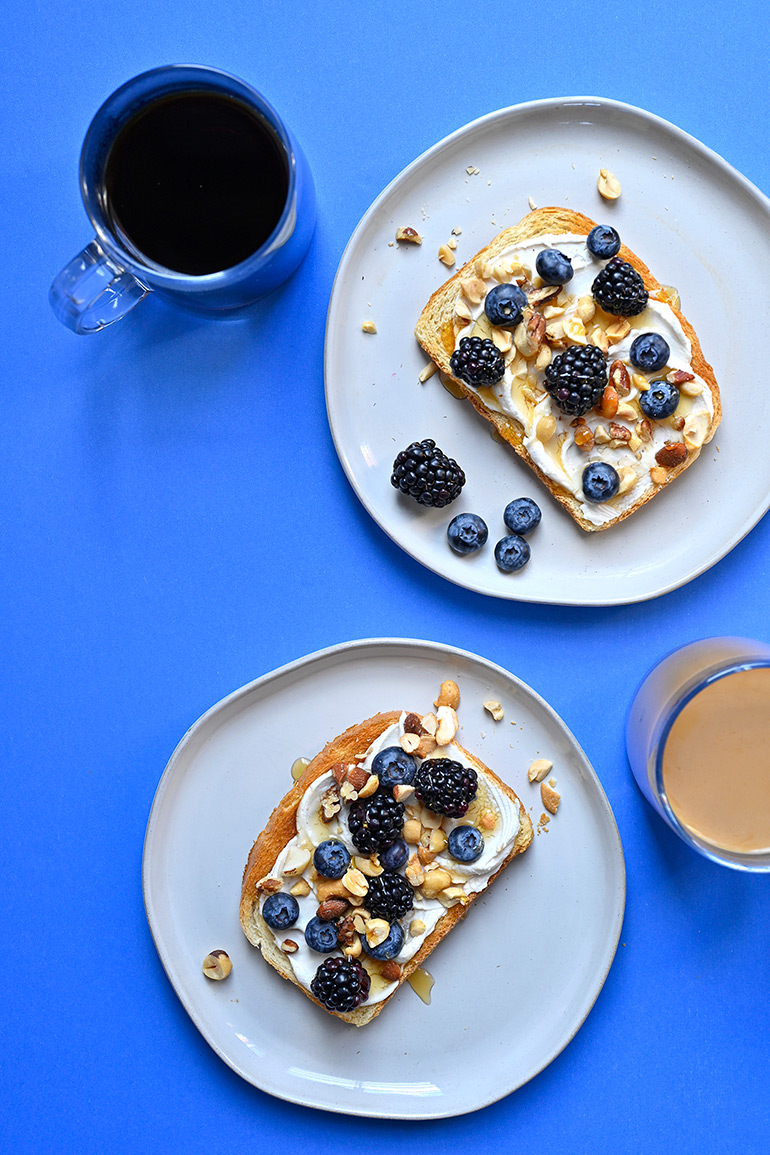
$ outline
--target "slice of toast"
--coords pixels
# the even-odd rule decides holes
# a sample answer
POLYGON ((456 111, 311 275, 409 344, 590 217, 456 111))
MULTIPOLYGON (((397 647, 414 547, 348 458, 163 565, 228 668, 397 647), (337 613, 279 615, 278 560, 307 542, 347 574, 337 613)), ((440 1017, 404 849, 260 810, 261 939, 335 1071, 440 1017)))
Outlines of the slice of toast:
POLYGON ((417 339, 445 377, 452 379, 452 392, 468 399, 477 411, 491 423, 585 531, 605 529, 629 517, 688 468, 713 435, 722 416, 719 388, 692 326, 680 312, 677 291, 659 284, 644 263, 623 244, 616 256, 638 272, 650 297, 644 312, 626 318, 606 313, 594 299, 590 286, 607 263, 590 253, 585 240, 595 223, 584 215, 552 206, 532 211, 517 225, 503 231, 433 294, 416 324, 417 339), (544 387, 546 365, 572 345, 598 345, 606 357, 610 390, 596 407, 579 418, 561 412, 544 387), (474 387, 451 373, 450 359, 463 337, 490 338, 505 359, 505 373, 499 384, 474 387), (521 323, 512 330, 492 326, 484 311, 486 292, 499 283, 515 283, 527 293, 529 303, 521 323), (648 374, 630 362, 630 347, 636 336, 656 331, 670 344, 669 361, 660 371, 648 374), (676 413, 662 420, 647 419, 639 407, 640 394, 663 377, 680 389, 676 413), (591 462, 607 462, 618 472, 619 488, 614 498, 604 502, 588 501, 582 487, 583 469, 591 462), (575 276, 561 288, 543 285, 534 268, 538 251, 555 247, 571 258, 575 276))
MULTIPOLYGON (((356 1009, 343 1013, 323 1007, 345 1021, 361 1027, 377 1016, 401 984, 407 980, 512 859, 528 847, 533 837, 532 824, 515 792, 477 758, 452 741, 426 752, 435 741, 423 729, 419 715, 394 712, 378 714, 352 727, 326 745, 273 812, 250 852, 243 879, 239 918, 247 938, 282 976, 297 985, 313 1001, 322 1006, 308 988, 316 971, 326 958, 348 954, 364 965, 370 977, 369 997, 356 1009), (479 789, 464 817, 453 819, 424 809, 407 787, 396 788, 404 797, 408 862, 398 871, 414 890, 414 907, 399 920, 405 935, 402 951, 386 963, 371 958, 361 944, 363 922, 369 935, 384 934, 383 923, 375 929, 360 893, 381 870, 378 854, 363 854, 352 842, 347 819, 349 807, 359 794, 372 796, 380 783, 370 766, 378 750, 400 744, 405 735, 419 735, 426 758, 450 758, 476 770, 479 789), (340 902, 335 916, 341 943, 331 954, 322 954, 308 948, 303 928, 329 898, 340 902), (357 873, 334 881, 318 874, 311 856, 317 844, 328 839, 343 841, 351 855, 350 869, 357 873), (484 835, 484 850, 476 862, 468 864, 453 859, 446 847, 446 837, 454 826, 474 824, 484 835), (295 924, 283 930, 271 930, 260 911, 269 894, 279 891, 294 893, 301 911, 295 924)), ((425 761, 413 753, 418 768, 425 761)))

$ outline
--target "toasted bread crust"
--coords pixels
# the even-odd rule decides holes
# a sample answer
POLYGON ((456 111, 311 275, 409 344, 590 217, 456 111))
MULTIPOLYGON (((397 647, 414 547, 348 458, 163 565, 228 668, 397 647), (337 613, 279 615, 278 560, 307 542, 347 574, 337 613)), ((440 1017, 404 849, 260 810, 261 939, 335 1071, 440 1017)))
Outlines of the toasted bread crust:
MULTIPOLYGON (((491 260, 513 246, 542 235, 571 233, 586 236, 596 223, 582 214, 559 207, 546 207, 532 211, 518 224, 503 231, 461 268, 431 296, 418 321, 415 332, 418 341, 443 374, 447 375, 479 414, 494 425, 500 435, 515 451, 584 530, 591 532, 606 529, 629 517, 679 476, 699 456, 700 448, 691 450, 682 464, 668 470, 665 481, 658 485, 650 484, 634 504, 600 526, 589 522, 581 515, 580 503, 571 492, 548 477, 531 458, 523 442, 523 429, 515 419, 488 408, 476 393, 451 373, 450 358, 455 346, 454 307, 461 290, 460 281, 472 275, 476 259, 491 260)), ((706 383, 713 397, 714 413, 704 440, 705 445, 713 437, 722 415, 720 393, 712 367, 705 359, 695 330, 679 309, 670 305, 690 342, 692 371, 706 383)), ((641 276, 651 298, 658 298, 663 288, 640 258, 622 243, 618 256, 632 265, 641 276)))
POLYGON ((509 862, 529 846, 533 837, 532 823, 521 802, 513 790, 487 767, 455 741, 455 745, 474 768, 506 794, 519 808, 520 827, 510 853, 483 890, 469 896, 467 904, 457 904, 446 911, 412 959, 402 965, 400 978, 393 992, 380 1001, 347 1013, 330 1012, 305 988, 298 983, 288 956, 277 946, 273 933, 260 914, 256 883, 270 872, 280 853, 297 832, 297 810, 305 791, 337 762, 351 761, 365 752, 384 731, 399 720, 401 711, 378 714, 350 728, 327 744, 308 766, 302 776, 274 809, 264 829, 254 843, 244 871, 240 905, 240 921, 247 939, 260 949, 264 957, 283 977, 292 982, 316 1004, 336 1017, 357 1026, 365 1025, 378 1015, 402 983, 408 979, 459 920, 464 917, 478 895, 483 894, 509 862))

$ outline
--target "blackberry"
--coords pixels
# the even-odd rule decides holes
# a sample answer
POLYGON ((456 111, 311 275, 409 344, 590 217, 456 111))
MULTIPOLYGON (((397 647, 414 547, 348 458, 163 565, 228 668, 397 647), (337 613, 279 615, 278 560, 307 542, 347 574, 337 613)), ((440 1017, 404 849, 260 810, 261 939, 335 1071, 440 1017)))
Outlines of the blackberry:
POLYGON ((388 793, 380 792, 368 798, 354 802, 351 806, 348 815, 348 824, 353 842, 357 849, 367 854, 387 849, 400 837, 404 822, 404 805, 396 801, 388 793))
POLYGON ((478 784, 476 772, 451 759, 445 758, 426 759, 419 768, 414 781, 416 796, 430 810, 452 817, 462 817, 477 794, 478 784))
POLYGON ((392 924, 397 922, 413 907, 414 891, 410 884, 404 876, 394 871, 386 871, 379 876, 369 879, 369 888, 362 901, 366 909, 376 917, 382 918, 392 924))
POLYGON ((647 307, 648 294, 640 274, 627 262, 618 257, 613 257, 592 283, 592 293, 598 304, 608 313, 627 317, 639 314, 647 307))
POLYGON ((450 368, 454 376, 472 386, 493 385, 502 379, 505 368, 504 361, 499 351, 491 339, 477 337, 462 337, 458 348, 450 357, 450 368))
POLYGON ((446 456, 431 438, 418 442, 414 442, 398 454, 393 464, 391 485, 415 499, 419 504, 442 508, 458 497, 466 481, 465 474, 455 460, 446 456))
POLYGON ((575 417, 582 416, 595 406, 601 398, 607 383, 607 364, 605 356, 601 349, 593 345, 574 345, 552 359, 545 372, 545 387, 556 405, 562 412, 575 417))
POLYGON ((370 986, 369 974, 356 959, 335 957, 324 960, 318 968, 310 986, 312 994, 329 1010, 344 1013, 355 1010, 368 997, 370 986))

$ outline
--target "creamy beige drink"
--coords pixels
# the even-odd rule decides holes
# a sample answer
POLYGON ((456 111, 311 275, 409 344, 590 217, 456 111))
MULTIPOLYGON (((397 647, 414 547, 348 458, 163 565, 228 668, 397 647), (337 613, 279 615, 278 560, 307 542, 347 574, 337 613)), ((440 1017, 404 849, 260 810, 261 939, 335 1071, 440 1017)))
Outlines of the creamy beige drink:
POLYGON ((720 848, 741 853, 767 851, 770 847, 770 669, 763 668, 736 672, 722 677, 695 695, 676 718, 665 745, 662 768, 663 784, 672 810, 681 823, 693 833, 720 848))

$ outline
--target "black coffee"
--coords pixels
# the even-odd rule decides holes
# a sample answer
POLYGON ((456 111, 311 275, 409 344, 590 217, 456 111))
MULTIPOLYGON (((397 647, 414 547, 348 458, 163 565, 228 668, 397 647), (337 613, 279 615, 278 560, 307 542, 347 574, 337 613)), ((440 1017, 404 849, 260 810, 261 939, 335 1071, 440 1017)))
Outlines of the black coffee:
POLYGON ((201 275, 232 267, 253 254, 272 233, 285 207, 288 189, 288 158, 272 128, 247 106, 230 97, 202 90, 171 94, 141 109, 119 132, 108 154, 105 171, 106 209, 113 224, 140 254, 167 268, 184 274, 201 275))

